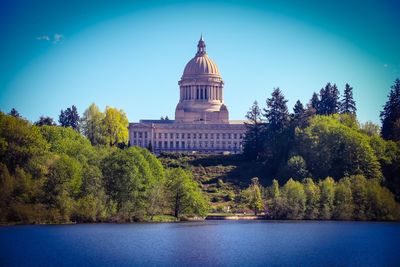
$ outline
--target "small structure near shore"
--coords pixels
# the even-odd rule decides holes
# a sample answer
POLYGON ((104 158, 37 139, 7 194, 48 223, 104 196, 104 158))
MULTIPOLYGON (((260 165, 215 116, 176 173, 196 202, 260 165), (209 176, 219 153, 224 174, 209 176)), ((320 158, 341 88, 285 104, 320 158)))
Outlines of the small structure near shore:
POLYGON ((217 214, 213 215, 213 214, 206 217, 206 220, 264 220, 266 216, 262 215, 244 215, 240 214, 222 215, 217 214))

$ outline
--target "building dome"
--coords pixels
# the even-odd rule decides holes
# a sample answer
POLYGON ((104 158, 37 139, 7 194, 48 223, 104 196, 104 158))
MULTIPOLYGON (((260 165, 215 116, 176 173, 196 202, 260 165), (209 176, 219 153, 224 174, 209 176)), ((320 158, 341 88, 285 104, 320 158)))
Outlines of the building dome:
POLYGON ((180 81, 178 82, 180 91, 180 97, 175 112, 175 122, 180 123, 229 123, 229 113, 226 107, 223 103, 223 91, 224 83, 221 77, 217 66, 208 56, 206 52, 206 46, 203 37, 201 37, 198 43, 196 56, 187 63, 180 81))
POLYGON ((203 37, 201 37, 198 44, 198 50, 194 58, 192 58, 186 65, 181 79, 189 78, 193 78, 196 76, 205 76, 220 77, 220 73, 216 64, 212 59, 208 57, 205 47, 206 47, 203 37))

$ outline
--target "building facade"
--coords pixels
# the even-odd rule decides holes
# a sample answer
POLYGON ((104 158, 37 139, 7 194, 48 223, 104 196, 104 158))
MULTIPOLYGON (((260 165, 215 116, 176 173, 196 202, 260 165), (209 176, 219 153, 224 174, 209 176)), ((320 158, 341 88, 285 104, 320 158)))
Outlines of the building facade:
POLYGON ((145 147, 151 147, 156 154, 165 151, 183 152, 222 153, 240 153, 242 150, 242 142, 245 131, 244 121, 233 120, 229 120, 229 112, 223 101, 224 83, 222 79, 217 66, 208 56, 206 52, 206 46, 202 36, 198 42, 196 55, 186 65, 182 76, 179 82, 180 97, 175 112, 175 120, 141 120, 137 123, 129 123, 129 139, 130 145, 145 147))

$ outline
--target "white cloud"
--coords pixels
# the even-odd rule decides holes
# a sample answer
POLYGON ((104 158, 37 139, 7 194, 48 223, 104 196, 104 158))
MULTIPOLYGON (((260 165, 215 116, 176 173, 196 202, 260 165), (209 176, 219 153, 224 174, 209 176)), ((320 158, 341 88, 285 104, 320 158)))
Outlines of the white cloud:
POLYGON ((50 41, 54 44, 57 44, 63 41, 64 37, 62 34, 56 33, 53 36, 45 35, 40 36, 36 37, 36 40, 41 41, 50 41))
POLYGON ((56 33, 54 34, 53 43, 56 44, 60 42, 64 39, 64 36, 62 34, 56 33))
POLYGON ((42 35, 44 36, 40 36, 36 37, 36 40, 43 41, 50 41, 50 37, 46 35, 42 35))

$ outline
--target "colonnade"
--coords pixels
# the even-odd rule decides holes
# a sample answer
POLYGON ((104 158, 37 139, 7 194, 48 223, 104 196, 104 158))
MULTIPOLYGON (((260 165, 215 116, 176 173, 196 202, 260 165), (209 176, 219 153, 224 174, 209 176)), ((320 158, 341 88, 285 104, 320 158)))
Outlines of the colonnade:
POLYGON ((203 85, 186 85, 180 87, 180 99, 183 100, 220 100, 222 103, 223 97, 223 87, 221 86, 203 85))

